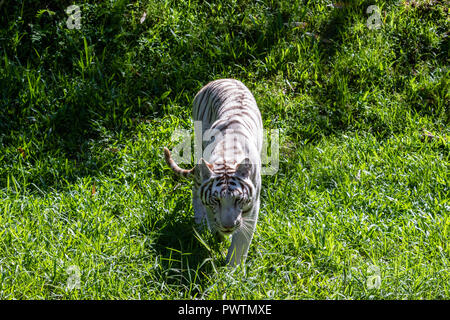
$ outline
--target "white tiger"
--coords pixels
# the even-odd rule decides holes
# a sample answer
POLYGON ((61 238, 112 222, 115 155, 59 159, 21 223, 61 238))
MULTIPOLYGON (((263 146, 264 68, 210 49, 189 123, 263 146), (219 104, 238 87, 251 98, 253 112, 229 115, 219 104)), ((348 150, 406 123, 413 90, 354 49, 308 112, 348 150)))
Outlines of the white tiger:
MULTIPOLYGON (((202 126, 203 156, 195 167, 190 170, 181 169, 173 160, 168 149, 164 148, 166 162, 176 174, 194 179, 193 194, 193 206, 195 214, 195 221, 201 224, 205 217, 210 230, 214 232, 221 238, 228 235, 232 235, 232 241, 227 256, 227 265, 234 266, 245 261, 257 222, 260 203, 261 175, 261 150, 263 142, 263 129, 260 111, 252 94, 242 82, 232 79, 220 79, 209 83, 200 90, 194 98, 193 109, 193 121, 201 121, 202 126)), ((201 133, 195 132, 196 136, 201 133)))

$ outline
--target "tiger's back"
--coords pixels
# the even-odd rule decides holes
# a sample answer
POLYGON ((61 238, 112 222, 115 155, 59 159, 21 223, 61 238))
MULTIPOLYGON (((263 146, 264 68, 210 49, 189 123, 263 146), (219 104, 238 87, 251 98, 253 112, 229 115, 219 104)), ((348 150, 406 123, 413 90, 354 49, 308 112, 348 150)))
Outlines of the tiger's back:
MULTIPOLYGON (((234 130, 237 134, 241 134, 241 138, 251 140, 260 154, 263 141, 262 122, 261 115, 253 95, 243 83, 234 79, 220 79, 211 82, 204 86, 197 94, 194 99, 193 106, 193 121, 202 121, 202 135, 209 129, 215 129, 223 133, 228 129, 234 130)), ((207 143, 204 139, 204 148, 207 143)))

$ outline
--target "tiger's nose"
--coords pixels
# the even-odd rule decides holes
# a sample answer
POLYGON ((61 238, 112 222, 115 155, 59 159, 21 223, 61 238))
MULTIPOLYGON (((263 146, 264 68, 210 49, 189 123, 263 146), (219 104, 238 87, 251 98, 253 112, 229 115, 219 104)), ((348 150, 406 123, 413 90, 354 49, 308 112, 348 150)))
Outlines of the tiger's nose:
POLYGON ((235 228, 239 226, 240 222, 239 220, 232 221, 228 220, 229 221, 222 221, 222 227, 224 231, 229 232, 233 231, 235 228))
POLYGON ((222 224, 222 227, 224 231, 231 231, 235 228, 236 224, 234 223, 230 223, 226 224, 222 224))

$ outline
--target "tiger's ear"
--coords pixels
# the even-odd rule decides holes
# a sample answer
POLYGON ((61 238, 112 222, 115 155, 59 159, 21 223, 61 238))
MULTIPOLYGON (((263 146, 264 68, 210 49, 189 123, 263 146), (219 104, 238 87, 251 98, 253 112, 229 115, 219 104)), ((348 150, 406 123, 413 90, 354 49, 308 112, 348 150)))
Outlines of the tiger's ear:
POLYGON ((236 174, 243 178, 248 178, 250 174, 252 167, 252 165, 249 159, 250 158, 245 158, 242 162, 238 164, 236 171, 236 174))
POLYGON ((202 157, 196 169, 196 174, 198 174, 202 181, 210 178, 211 177, 213 173, 212 168, 213 170, 213 165, 209 163, 205 160, 202 157))

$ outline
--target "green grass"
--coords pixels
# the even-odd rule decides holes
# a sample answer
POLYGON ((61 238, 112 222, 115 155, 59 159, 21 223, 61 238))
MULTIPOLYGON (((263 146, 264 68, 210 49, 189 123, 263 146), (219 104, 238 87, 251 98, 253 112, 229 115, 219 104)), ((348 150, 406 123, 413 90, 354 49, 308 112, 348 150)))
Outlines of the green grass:
POLYGON ((81 29, 67 29, 65 10, 72 1, 20 1, 0 7, 0 299, 438 299, 450 299, 449 92, 448 1, 351 1, 333 8, 331 1, 116 1, 78 1, 82 14, 81 29), (226 243, 218 244, 207 231, 195 232, 189 182, 174 177, 162 159, 162 146, 174 147, 171 136, 175 129, 192 129, 190 114, 194 95, 206 82, 223 77, 239 78, 251 89, 258 103, 266 129, 280 129, 280 168, 276 175, 263 177, 260 217, 246 265, 230 271, 225 265, 226 243), (381 29, 368 30, 366 8, 375 3, 381 8, 381 29), (79 289, 68 286, 75 273, 67 269, 74 265, 80 272, 79 289), (382 283, 372 288, 370 278, 377 275, 382 283), (425 137, 423 129, 431 133, 434 138, 425 137))

